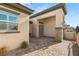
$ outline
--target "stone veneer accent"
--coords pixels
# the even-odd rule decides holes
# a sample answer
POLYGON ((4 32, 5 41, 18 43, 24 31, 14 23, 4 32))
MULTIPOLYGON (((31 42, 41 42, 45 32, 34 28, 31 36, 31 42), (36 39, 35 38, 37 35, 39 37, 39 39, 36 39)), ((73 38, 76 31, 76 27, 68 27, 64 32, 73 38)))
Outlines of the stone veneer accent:
POLYGON ((59 41, 63 41, 63 28, 61 27, 56 27, 56 40, 59 41))

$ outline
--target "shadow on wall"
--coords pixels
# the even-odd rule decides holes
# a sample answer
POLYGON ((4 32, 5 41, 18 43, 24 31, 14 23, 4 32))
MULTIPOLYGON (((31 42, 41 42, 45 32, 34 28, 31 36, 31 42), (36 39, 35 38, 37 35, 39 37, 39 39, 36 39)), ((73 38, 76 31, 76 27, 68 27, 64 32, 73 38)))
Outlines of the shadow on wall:
POLYGON ((73 56, 79 56, 79 48, 77 44, 75 44, 72 46, 72 50, 73 56))

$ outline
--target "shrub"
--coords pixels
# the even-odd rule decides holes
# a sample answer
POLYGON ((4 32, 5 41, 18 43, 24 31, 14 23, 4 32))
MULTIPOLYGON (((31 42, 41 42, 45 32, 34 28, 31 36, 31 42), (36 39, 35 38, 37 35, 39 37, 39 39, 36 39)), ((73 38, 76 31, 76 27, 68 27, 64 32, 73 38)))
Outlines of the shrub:
POLYGON ((3 56, 7 54, 7 50, 6 47, 2 47, 1 49, 0 47, 0 56, 3 56))
POLYGON ((28 45, 26 41, 24 41, 23 43, 22 41, 20 48, 22 49, 27 48, 28 45))
POLYGON ((76 33, 78 33, 79 31, 79 26, 77 26, 76 29, 76 33))

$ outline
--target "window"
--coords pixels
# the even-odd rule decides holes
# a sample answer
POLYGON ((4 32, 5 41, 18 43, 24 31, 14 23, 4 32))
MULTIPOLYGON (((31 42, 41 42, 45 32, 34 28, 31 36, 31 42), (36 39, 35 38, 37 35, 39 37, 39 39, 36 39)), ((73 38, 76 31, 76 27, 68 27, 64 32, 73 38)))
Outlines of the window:
POLYGON ((0 21, 0 30, 4 30, 7 29, 7 25, 6 27, 7 23, 6 22, 0 21))
POLYGON ((0 14, 0 20, 7 20, 7 16, 3 14, 0 14))
POLYGON ((16 22, 17 21, 17 17, 13 16, 9 16, 9 21, 15 21, 16 22))
POLYGON ((18 30, 18 24, 14 23, 9 23, 9 30, 13 30, 11 31, 15 30, 14 31, 18 30))
POLYGON ((3 31, 1 30, 10 31, 17 31, 18 29, 18 15, 17 15, 3 11, 0 10, 0 30, 3 31))
POLYGON ((7 21, 6 23, 7 19, 7 15, 1 13, 0 16, 0 30, 4 30, 7 29, 7 21))

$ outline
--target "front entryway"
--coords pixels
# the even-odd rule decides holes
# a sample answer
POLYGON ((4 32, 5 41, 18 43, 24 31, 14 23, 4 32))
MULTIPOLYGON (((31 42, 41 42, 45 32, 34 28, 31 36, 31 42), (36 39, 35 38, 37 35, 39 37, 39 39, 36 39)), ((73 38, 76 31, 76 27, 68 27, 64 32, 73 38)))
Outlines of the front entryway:
POLYGON ((44 32, 44 28, 43 23, 39 23, 39 36, 43 36, 44 34, 43 35, 44 32))
POLYGON ((39 36, 44 36, 51 37, 55 37, 55 33, 56 23, 56 17, 54 16, 52 17, 50 17, 42 19, 39 20, 39 36))

